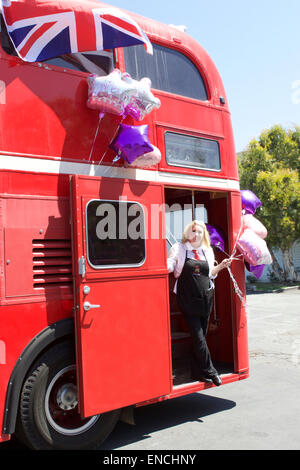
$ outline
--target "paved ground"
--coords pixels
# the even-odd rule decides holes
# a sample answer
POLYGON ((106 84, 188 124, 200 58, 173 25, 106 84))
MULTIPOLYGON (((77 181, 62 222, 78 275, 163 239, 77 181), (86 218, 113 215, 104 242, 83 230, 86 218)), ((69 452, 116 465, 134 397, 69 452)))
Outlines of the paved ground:
POLYGON ((136 410, 136 427, 131 427, 121 423, 106 444, 106 449, 130 450, 175 450, 180 449, 217 450, 257 450, 300 449, 300 403, 299 399, 300 381, 300 290, 290 290, 283 293, 249 295, 247 299, 250 363, 250 379, 191 395, 136 410))
MULTIPOLYGON (((120 423, 105 444, 105 450, 133 451, 140 450, 154 451, 163 450, 217 450, 300 450, 300 402, 299 398, 300 382, 300 290, 290 290, 283 293, 249 295, 247 299, 250 363, 251 374, 249 379, 202 392, 137 409, 135 426, 120 423)), ((12 443, 0 445, 0 450, 15 449, 12 443)))

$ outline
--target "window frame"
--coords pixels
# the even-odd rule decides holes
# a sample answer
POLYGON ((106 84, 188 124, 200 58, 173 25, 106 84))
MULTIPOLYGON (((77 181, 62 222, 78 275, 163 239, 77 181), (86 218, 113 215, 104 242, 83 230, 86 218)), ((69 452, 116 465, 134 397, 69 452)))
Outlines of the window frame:
POLYGON ((193 135, 187 133, 177 132, 173 130, 165 130, 164 134, 165 159, 168 166, 189 169, 194 169, 198 170, 218 173, 222 172, 222 168, 221 149, 220 142, 216 139, 210 137, 206 137, 193 135), (218 145, 218 149, 219 163, 220 165, 218 169, 212 168, 208 168, 195 165, 189 165, 177 164, 174 162, 170 162, 168 159, 167 154, 166 135, 169 134, 173 134, 178 135, 184 137, 188 137, 205 141, 210 141, 215 143, 218 145))
POLYGON ((86 241, 86 255, 89 266, 95 270, 110 269, 124 269, 141 267, 145 264, 147 257, 146 231, 146 223, 145 212, 144 208, 142 204, 136 201, 122 200, 98 199, 93 198, 86 204, 85 211, 85 219, 86 241), (142 261, 138 263, 128 264, 121 264, 99 265, 94 265, 91 261, 89 255, 88 217, 87 211, 89 204, 96 201, 99 202, 108 203, 112 202, 113 203, 118 203, 120 206, 120 203, 133 204, 137 204, 141 208, 141 212, 143 215, 143 221, 144 239, 143 237, 144 245, 144 256, 142 261))
MULTIPOLYGON (((170 50, 171 52, 175 52, 181 55, 190 62, 194 66, 202 80, 203 86, 206 93, 206 99, 201 99, 181 94, 176 93, 168 90, 164 90, 156 87, 152 85, 151 88, 155 90, 160 93, 165 93, 170 96, 173 96, 187 100, 193 101, 198 104, 203 104, 208 103, 211 99, 210 84, 207 76, 205 70, 195 55, 193 55, 191 51, 182 45, 180 47, 176 47, 176 43, 171 45, 169 42, 163 40, 163 38, 152 40, 151 36, 149 35, 151 42, 154 47, 157 46, 170 50)), ((129 73, 126 67, 126 62, 124 50, 126 48, 122 48, 123 62, 123 67, 124 71, 129 73)))

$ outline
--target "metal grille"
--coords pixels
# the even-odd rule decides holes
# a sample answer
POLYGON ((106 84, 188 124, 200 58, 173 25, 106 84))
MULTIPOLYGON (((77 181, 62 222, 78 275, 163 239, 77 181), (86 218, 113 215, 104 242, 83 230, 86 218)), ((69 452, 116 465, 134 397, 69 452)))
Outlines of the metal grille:
POLYGON ((48 287, 63 286, 68 286, 72 285, 72 266, 71 241, 67 239, 53 240, 55 239, 46 239, 42 240, 33 240, 33 285, 34 289, 44 289, 48 287))

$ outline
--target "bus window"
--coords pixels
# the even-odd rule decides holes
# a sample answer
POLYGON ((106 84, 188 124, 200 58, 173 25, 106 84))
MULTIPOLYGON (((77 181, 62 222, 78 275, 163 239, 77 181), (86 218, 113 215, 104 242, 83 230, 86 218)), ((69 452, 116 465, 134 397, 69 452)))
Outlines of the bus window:
POLYGON ((79 53, 74 53, 69 55, 65 55, 50 59, 46 59, 45 63, 69 69, 95 74, 99 76, 104 76, 109 74, 113 70, 114 66, 113 54, 111 51, 91 52, 79 53))
POLYGON ((221 169, 220 158, 220 151, 219 144, 217 141, 171 132, 165 132, 165 138, 166 160, 168 164, 183 167, 212 170, 217 171, 221 169))
POLYGON ((113 201, 93 200, 88 203, 86 210, 86 219, 88 239, 87 244, 88 259, 91 266, 95 268, 139 266, 143 264, 146 256, 145 249, 145 225, 143 208, 137 203, 120 201, 113 201))
POLYGON ((204 82, 198 69, 186 56, 175 50, 170 49, 153 43, 153 56, 148 55, 142 46, 135 46, 123 49, 125 62, 126 71, 135 79, 139 80, 144 77, 150 77, 152 84, 152 88, 203 101, 207 100, 208 97, 204 82))

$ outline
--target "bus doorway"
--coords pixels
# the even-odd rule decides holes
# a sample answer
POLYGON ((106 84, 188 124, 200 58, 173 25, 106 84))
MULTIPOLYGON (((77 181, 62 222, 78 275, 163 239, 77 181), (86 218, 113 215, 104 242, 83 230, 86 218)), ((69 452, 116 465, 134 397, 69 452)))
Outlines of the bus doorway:
MULTIPOLYGON (((225 242, 225 252, 229 252, 228 243, 228 194, 224 191, 215 192, 194 190, 181 188, 165 188, 167 253, 173 244, 181 241, 182 234, 185 226, 193 220, 197 219, 221 229, 224 234, 225 242)), ((230 278, 228 272, 224 269, 214 281, 215 288, 213 309, 211 313, 207 337, 207 341, 214 365, 221 375, 234 373, 234 344, 232 322, 232 306, 230 278)), ((192 372, 192 340, 183 316, 179 309, 174 291, 175 280, 174 275, 170 273, 169 280, 170 314, 171 336, 173 387, 181 386, 195 381, 192 372)), ((214 248, 215 259, 219 263, 227 256, 219 250, 214 248)))

